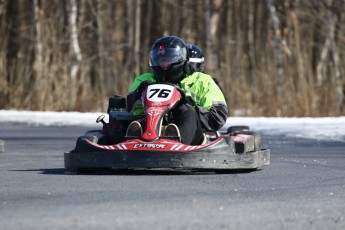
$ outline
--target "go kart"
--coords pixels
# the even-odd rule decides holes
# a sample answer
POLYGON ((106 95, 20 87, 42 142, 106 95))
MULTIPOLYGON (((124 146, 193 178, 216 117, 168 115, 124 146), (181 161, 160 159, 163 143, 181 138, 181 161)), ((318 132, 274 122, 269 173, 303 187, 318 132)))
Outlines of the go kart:
POLYGON ((203 143, 196 145, 182 144, 179 136, 166 136, 161 131, 164 123, 169 115, 169 111, 184 97, 183 91, 174 85, 157 83, 148 85, 142 94, 142 100, 145 116, 140 118, 133 115, 125 109, 125 98, 119 98, 120 103, 111 103, 110 99, 108 111, 109 123, 104 121, 105 116, 101 115, 95 122, 104 124, 101 130, 92 130, 77 139, 76 146, 72 151, 64 153, 64 162, 66 171, 80 171, 90 169, 129 169, 149 169, 205 171, 240 170, 254 170, 270 164, 270 149, 261 149, 261 139, 258 133, 250 130, 248 126, 230 126, 226 132, 205 132, 203 143), (126 135, 126 130, 131 121, 141 119, 145 129, 141 135, 137 136, 126 135))

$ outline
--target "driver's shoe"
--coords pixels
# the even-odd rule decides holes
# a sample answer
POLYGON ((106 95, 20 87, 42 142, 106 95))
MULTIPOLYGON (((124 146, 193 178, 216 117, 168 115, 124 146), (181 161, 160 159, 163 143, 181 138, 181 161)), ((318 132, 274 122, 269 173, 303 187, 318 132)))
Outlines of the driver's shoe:
POLYGON ((143 130, 141 124, 137 121, 132 121, 129 125, 126 132, 126 136, 141 136, 143 132, 143 130))
POLYGON ((164 136, 169 137, 167 136, 175 137, 179 137, 181 136, 179 130, 179 129, 176 124, 171 124, 173 123, 169 124, 165 127, 164 136))

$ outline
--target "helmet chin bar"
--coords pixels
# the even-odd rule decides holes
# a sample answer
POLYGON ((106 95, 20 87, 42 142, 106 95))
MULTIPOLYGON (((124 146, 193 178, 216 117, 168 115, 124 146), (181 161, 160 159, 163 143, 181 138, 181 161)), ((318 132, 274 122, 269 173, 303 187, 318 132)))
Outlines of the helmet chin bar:
POLYGON ((185 62, 172 65, 171 67, 166 70, 164 70, 159 67, 152 67, 153 72, 156 76, 158 82, 166 82, 175 84, 179 82, 185 76, 186 72, 186 66, 187 61, 185 61, 185 62))

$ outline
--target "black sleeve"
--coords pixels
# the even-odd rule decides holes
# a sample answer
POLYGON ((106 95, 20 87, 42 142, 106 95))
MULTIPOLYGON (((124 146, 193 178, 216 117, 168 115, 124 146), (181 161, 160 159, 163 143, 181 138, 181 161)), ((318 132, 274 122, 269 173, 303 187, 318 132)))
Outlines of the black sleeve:
POLYGON ((140 98, 140 94, 136 91, 134 91, 132 92, 127 95, 126 102, 126 107, 127 111, 131 112, 133 108, 133 107, 138 99, 140 98))
POLYGON ((220 129, 226 122, 228 115, 228 109, 226 104, 224 103, 217 103, 212 106, 210 110, 205 109, 201 106, 197 106, 196 108, 199 114, 199 116, 202 126, 205 131, 216 131, 220 129))
POLYGON ((131 111, 137 100, 139 100, 141 97, 142 93, 152 81, 147 80, 142 82, 141 83, 136 90, 135 90, 131 92, 127 95, 127 103, 126 105, 127 111, 131 111))

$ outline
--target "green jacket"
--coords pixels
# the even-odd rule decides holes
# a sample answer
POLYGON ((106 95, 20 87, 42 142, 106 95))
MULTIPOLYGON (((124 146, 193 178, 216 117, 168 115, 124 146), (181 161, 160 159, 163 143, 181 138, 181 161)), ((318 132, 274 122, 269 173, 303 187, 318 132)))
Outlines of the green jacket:
MULTIPOLYGON (((228 115, 228 111, 226 102, 224 96, 222 92, 211 76, 200 72, 195 72, 185 78, 178 84, 185 93, 187 97, 190 96, 196 104, 195 108, 199 114, 200 121, 203 127, 207 131, 215 131, 221 128, 225 123, 228 115)), ((149 81, 156 82, 154 74, 150 73, 144 73, 136 78, 133 83, 130 89, 130 94, 135 92, 135 91, 141 83, 145 81, 149 81)), ((141 103, 136 103, 133 108, 132 113, 135 115, 143 115, 143 108, 141 103)))

